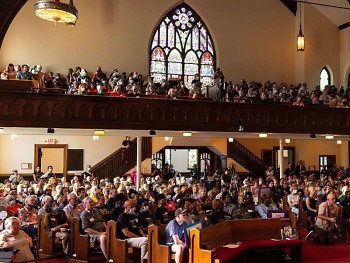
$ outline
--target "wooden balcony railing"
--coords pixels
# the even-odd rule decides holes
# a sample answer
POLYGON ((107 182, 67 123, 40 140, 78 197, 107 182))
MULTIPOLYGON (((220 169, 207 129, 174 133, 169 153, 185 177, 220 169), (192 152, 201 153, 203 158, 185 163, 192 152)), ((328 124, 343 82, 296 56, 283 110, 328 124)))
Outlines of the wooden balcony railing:
POLYGON ((0 127, 43 127, 66 128, 115 129, 150 130, 175 130, 237 132, 242 124, 245 132, 295 133, 310 134, 333 134, 346 135, 350 134, 350 108, 331 108, 327 106, 310 106, 298 107, 289 105, 277 104, 231 103, 203 101, 169 100, 143 97, 139 98, 129 98, 88 96, 0 92, 0 127))

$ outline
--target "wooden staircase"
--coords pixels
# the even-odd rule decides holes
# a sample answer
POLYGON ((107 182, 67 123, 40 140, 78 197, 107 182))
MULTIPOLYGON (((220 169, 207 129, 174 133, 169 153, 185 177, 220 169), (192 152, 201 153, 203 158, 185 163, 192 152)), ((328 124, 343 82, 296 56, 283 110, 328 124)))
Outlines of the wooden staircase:
MULTIPOLYGON (((121 148, 114 152, 110 155, 92 167, 91 170, 94 174, 96 176, 100 178, 107 178, 111 179, 117 176, 122 176, 134 167, 136 166, 137 150, 137 144, 136 139, 133 139, 130 147, 125 149, 121 148)), ((152 154, 152 137, 142 137, 142 161, 147 158, 151 158, 152 154)))
POLYGON ((265 171, 267 170, 268 165, 265 163, 248 149, 237 141, 235 140, 232 142, 228 142, 227 149, 227 157, 231 158, 233 159, 243 167, 249 171, 254 177, 263 176, 265 175, 265 171))

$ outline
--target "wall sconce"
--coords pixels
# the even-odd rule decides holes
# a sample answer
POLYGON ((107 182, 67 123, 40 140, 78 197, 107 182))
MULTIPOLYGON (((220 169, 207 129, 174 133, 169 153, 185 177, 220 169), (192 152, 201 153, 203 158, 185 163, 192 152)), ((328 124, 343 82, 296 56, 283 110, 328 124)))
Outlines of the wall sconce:
POLYGON ((233 142, 234 140, 234 138, 228 138, 229 143, 230 142, 233 142))
POLYGON ((297 51, 304 51, 305 49, 305 38, 302 31, 301 18, 301 12, 302 10, 301 5, 301 1, 300 4, 300 12, 299 10, 300 16, 300 24, 299 33, 297 37, 297 51))
POLYGON ((290 139, 285 139, 285 143, 288 144, 290 143, 290 139))
POLYGON ((13 134, 10 136, 11 141, 12 140, 16 140, 17 139, 17 135, 13 134))
POLYGON ((185 137, 189 137, 192 136, 192 132, 184 132, 181 134, 185 137))
POLYGON ((341 140, 337 140, 337 144, 340 145, 342 144, 342 141, 341 140))
POLYGON ((4 133, 4 128, 0 128, 0 133, 4 133))
POLYGON ((259 133, 259 138, 265 138, 269 135, 267 133, 259 133))
POLYGON ((164 137, 165 141, 169 141, 171 139, 168 137, 164 137))
POLYGON ((93 135, 93 139, 92 137, 93 141, 98 141, 99 140, 99 136, 97 135, 93 135))

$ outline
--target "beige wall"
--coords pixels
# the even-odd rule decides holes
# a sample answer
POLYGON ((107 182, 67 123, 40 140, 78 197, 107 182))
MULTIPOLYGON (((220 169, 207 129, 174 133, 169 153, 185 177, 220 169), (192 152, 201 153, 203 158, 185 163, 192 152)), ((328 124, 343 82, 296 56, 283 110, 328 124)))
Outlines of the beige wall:
POLYGON ((341 31, 340 36, 340 82, 346 89, 348 82, 348 77, 350 73, 350 26, 346 29, 341 31))
POLYGON ((305 47, 305 80, 309 87, 309 90, 313 90, 315 86, 319 84, 320 80, 320 72, 323 67, 327 66, 331 73, 332 80, 332 84, 339 86, 340 84, 340 56, 336 54, 340 54, 340 32, 338 27, 320 13, 317 9, 310 5, 304 5, 304 23, 305 47))
MULTIPOLYGON (((12 169, 16 168, 21 173, 30 173, 33 171, 21 170, 21 163, 32 163, 34 166, 34 144, 46 144, 47 138, 55 138, 58 144, 68 144, 68 149, 84 149, 84 167, 88 164, 94 165, 115 151, 120 148, 121 144, 125 137, 104 136, 100 136, 99 141, 92 141, 92 136, 64 136, 52 135, 48 136, 32 135, 18 135, 16 140, 11 140, 9 135, 0 135, 0 174, 5 174, 10 173, 12 169)), ((43 172, 47 167, 42 167, 43 172)))
MULTIPOLYGON (((313 140, 291 140, 291 143, 286 146, 290 146, 295 147, 296 155, 295 157, 296 163, 300 160, 303 160, 308 170, 308 166, 315 166, 318 171, 319 163, 319 155, 336 155, 337 164, 345 167, 349 167, 348 158, 348 141, 343 141, 341 145, 337 145, 336 140, 327 141, 323 140, 311 139, 313 140)), ((279 140, 275 139, 270 139, 239 139, 237 140, 261 159, 261 150, 266 149, 272 150, 274 146, 279 146, 279 140)))
MULTIPOLYGON (((79 65, 93 72, 98 64, 105 70, 109 72, 116 67, 121 71, 131 72, 135 70, 146 75, 148 71, 148 62, 149 44, 155 27, 166 12, 181 1, 170 0, 166 1, 152 0, 142 1, 130 0, 126 1, 116 0, 93 0, 75 1, 79 12, 79 17, 76 27, 72 29, 60 24, 55 27, 53 23, 38 19, 33 13, 33 6, 36 0, 29 0, 13 21, 5 38, 0 53, 0 66, 4 67, 7 63, 12 62, 17 64, 28 63, 32 66, 39 63, 44 65, 44 70, 66 74, 67 68, 79 65)), ((220 4, 215 4, 210 0, 190 0, 186 2, 195 9, 206 23, 212 34, 216 48, 218 65, 223 69, 227 80, 232 80, 236 82, 243 78, 260 81, 271 80, 290 82, 295 82, 295 66, 296 44, 295 27, 296 19, 284 5, 278 0, 265 1, 257 0, 220 0, 220 4)))

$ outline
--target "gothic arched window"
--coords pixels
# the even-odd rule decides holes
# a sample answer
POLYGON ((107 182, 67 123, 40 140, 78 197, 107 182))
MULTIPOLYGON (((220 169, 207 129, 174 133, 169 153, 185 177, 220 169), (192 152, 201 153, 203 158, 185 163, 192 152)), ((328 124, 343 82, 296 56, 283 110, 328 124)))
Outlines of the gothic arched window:
POLYGON ((331 78, 329 70, 325 67, 323 67, 320 73, 320 88, 322 91, 325 87, 326 86, 331 84, 331 78))
POLYGON ((211 36, 207 28, 202 20, 194 10, 189 7, 186 3, 182 3, 167 13, 165 17, 162 19, 153 36, 150 49, 150 75, 157 84, 163 80, 183 80, 186 86, 190 85, 194 78, 195 74, 199 74, 200 80, 204 85, 208 85, 212 83, 215 66, 215 50, 211 36))

